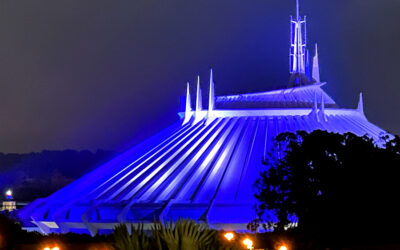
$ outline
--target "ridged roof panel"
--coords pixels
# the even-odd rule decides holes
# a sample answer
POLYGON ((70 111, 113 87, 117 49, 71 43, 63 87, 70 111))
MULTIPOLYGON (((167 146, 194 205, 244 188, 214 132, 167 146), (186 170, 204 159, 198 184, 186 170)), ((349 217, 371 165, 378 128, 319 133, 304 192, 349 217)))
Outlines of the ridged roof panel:
POLYGON ((252 207, 255 203, 252 186, 263 167, 261 160, 272 146, 275 136, 282 132, 304 130, 308 132, 319 129, 337 133, 352 132, 360 136, 367 134, 377 140, 385 132, 367 121, 365 117, 356 110, 326 110, 323 115, 321 110, 310 110, 307 115, 284 115, 234 116, 234 115, 210 117, 194 124, 176 125, 152 139, 148 144, 144 143, 109 162, 45 199, 41 204, 37 202, 26 208, 25 212, 36 222, 44 222, 55 227, 48 230, 59 231, 64 223, 77 223, 83 227, 90 229, 90 225, 104 225, 109 223, 151 221, 155 218, 167 220, 179 217, 190 217, 196 220, 207 220, 214 225, 238 223, 243 226, 251 220, 254 214, 252 207), (231 216, 221 216, 225 213, 231 216), (143 152, 142 147, 148 148, 143 152))

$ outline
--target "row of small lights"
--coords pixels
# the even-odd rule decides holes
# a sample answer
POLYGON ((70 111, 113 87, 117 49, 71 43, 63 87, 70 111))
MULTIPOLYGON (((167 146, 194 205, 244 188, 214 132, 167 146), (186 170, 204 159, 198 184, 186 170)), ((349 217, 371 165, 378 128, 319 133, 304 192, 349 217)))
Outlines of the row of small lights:
MULTIPOLYGON (((250 250, 254 249, 254 245, 253 241, 249 238, 246 237, 243 241, 242 243, 246 246, 246 248, 250 250)), ((224 236, 228 241, 232 241, 235 237, 234 233, 232 232, 228 232, 224 234, 224 236)), ((277 249, 280 250, 289 250, 287 246, 283 245, 282 245, 277 249)))
MULTIPOLYGON (((246 246, 247 249, 252 250, 254 249, 253 242, 251 239, 246 237, 243 241, 242 243, 246 246)), ((224 234, 224 236, 228 241, 232 241, 235 237, 234 233, 232 232, 228 232, 224 234)), ((43 248, 43 250, 60 250, 60 248, 56 246, 52 248, 48 247, 43 248)), ((289 250, 287 246, 283 245, 279 247, 278 250, 289 250)))

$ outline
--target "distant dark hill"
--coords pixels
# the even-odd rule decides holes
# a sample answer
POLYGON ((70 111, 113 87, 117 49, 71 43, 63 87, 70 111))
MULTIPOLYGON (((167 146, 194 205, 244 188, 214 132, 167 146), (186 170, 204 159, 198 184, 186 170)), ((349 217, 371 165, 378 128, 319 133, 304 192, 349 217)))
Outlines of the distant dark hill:
POLYGON ((39 153, 17 154, 8 154, 0 153, 0 188, 1 196, 0 200, 3 199, 5 190, 9 188, 13 190, 15 199, 19 201, 31 201, 37 198, 46 196, 52 193, 58 189, 64 186, 103 163, 112 158, 116 153, 111 151, 99 150, 94 153, 86 150, 82 151, 69 150, 57 151, 48 151, 46 150, 39 153))

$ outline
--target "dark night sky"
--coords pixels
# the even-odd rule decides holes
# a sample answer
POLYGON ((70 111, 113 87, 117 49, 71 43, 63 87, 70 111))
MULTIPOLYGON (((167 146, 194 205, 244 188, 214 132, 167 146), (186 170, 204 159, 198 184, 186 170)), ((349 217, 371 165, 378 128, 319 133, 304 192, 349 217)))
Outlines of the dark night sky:
MULTIPOLYGON (((245 92, 262 91, 288 82, 289 15, 294 13, 295 0, 173 0, 165 1, 143 0, 110 1, 30 0, 9 1, 0 2, 0 152, 27 152, 48 149, 108 149, 121 151, 176 120, 180 96, 184 94, 186 80, 193 84, 198 73, 203 80, 204 92, 208 89, 206 81, 210 66, 214 71, 217 95, 245 92)), ((400 34, 399 21, 400 1, 390 0, 302 0, 302 13, 308 16, 308 39, 310 49, 316 40, 320 45, 321 79, 327 81, 326 91, 343 107, 356 107, 360 90, 364 92, 366 115, 370 121, 394 133, 400 133, 400 86, 399 82, 400 34)))

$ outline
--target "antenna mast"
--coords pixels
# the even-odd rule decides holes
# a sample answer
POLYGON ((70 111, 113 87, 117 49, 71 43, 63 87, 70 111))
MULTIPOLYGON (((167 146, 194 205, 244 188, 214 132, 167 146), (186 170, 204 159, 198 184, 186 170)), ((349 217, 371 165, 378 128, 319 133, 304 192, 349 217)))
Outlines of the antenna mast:
POLYGON ((306 60, 305 56, 306 46, 306 17, 300 17, 300 11, 299 0, 296 0, 296 18, 294 21, 292 16, 291 19, 291 37, 290 60, 290 73, 293 74, 299 73, 304 75, 306 71, 306 60))

